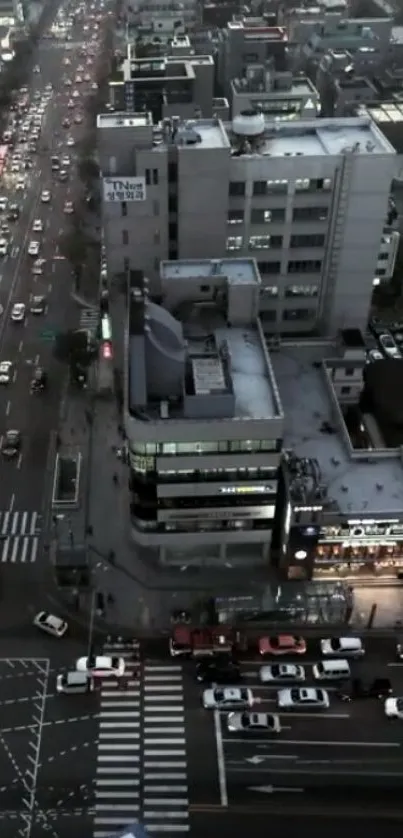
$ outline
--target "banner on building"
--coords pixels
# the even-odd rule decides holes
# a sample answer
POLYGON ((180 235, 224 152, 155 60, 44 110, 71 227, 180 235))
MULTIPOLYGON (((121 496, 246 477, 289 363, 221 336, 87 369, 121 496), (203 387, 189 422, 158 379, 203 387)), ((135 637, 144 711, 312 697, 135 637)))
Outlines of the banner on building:
POLYGON ((129 177, 125 178, 109 177, 103 178, 103 197, 105 202, 133 202, 144 201, 146 198, 146 185, 144 177, 129 177))

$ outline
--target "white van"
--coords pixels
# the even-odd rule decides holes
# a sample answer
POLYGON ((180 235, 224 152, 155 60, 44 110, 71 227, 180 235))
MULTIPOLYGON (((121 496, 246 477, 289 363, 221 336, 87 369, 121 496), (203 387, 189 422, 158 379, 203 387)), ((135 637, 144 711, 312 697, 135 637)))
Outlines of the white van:
POLYGON ((315 680, 344 680, 350 678, 351 673, 348 661, 343 659, 335 659, 331 660, 327 660, 319 661, 317 664, 313 665, 313 673, 315 680))

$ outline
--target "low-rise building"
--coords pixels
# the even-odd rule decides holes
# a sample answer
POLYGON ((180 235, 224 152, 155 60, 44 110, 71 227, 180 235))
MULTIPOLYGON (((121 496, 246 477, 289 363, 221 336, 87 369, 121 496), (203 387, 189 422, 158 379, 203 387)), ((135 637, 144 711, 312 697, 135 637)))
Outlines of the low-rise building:
POLYGON ((316 119, 320 106, 318 92, 308 77, 300 76, 294 77, 290 71, 280 73, 276 72, 273 66, 273 62, 267 62, 266 65, 249 65, 245 77, 233 79, 231 83, 232 116, 234 117, 246 110, 255 110, 264 114, 266 118, 278 121, 298 119, 316 119))
POLYGON ((284 410, 285 498, 284 552, 281 564, 288 578, 348 579, 367 574, 395 577, 403 571, 403 499, 402 434, 400 421, 403 361, 383 360, 369 363, 364 342, 360 334, 353 330, 345 334, 344 346, 326 345, 280 345, 271 358, 284 410))
POLYGON ((129 291, 126 360, 124 421, 130 456, 131 520, 133 541, 137 548, 156 556, 160 563, 184 567, 214 565, 225 567, 268 564, 272 542, 277 526, 278 475, 281 457, 284 418, 276 384, 258 315, 260 278, 254 259, 229 259, 219 260, 188 260, 161 263, 161 302, 157 305, 150 300, 145 280, 133 275, 129 291))
POLYGON ((285 27, 269 26, 264 18, 254 17, 238 17, 229 22, 226 27, 219 32, 217 43, 217 78, 222 91, 230 100, 231 94, 231 84, 233 79, 240 79, 246 76, 248 67, 252 64, 265 66, 267 62, 273 62, 273 66, 276 72, 285 72, 288 68, 288 37, 285 27))
POLYGON ((128 47, 128 56, 123 62, 116 76, 109 82, 110 104, 116 111, 138 111, 151 112, 154 123, 158 123, 164 118, 175 115, 185 119, 194 117, 196 114, 208 117, 212 116, 214 88, 214 62, 212 56, 172 56, 137 59, 133 56, 136 48, 128 47))

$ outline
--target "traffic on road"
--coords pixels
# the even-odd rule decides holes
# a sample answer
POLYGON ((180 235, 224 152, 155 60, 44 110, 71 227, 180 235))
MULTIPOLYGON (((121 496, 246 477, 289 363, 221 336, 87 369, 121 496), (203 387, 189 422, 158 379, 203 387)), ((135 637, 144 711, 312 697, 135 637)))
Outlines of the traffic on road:
POLYGON ((71 299, 72 281, 71 268, 60 249, 60 242, 70 227, 70 220, 83 196, 76 167, 81 142, 87 131, 86 100, 96 89, 95 65, 104 13, 102 2, 77 5, 67 2, 58 9, 51 29, 47 31, 36 50, 34 70, 30 82, 18 91, 12 103, 0 145, 0 456, 4 476, 0 488, 0 564, 34 563, 40 559, 39 542, 43 502, 52 434, 57 430, 61 403, 66 394, 67 370, 54 358, 53 345, 57 333, 79 326, 79 312, 71 299), (30 521, 36 520, 35 532, 21 528, 28 515, 30 521))

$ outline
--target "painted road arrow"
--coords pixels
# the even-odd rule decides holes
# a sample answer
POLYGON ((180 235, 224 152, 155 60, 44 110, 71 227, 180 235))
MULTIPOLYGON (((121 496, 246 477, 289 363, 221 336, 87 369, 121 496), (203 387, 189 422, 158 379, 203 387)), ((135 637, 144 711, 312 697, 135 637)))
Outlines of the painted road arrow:
POLYGON ((250 758, 246 758, 246 761, 252 764, 257 765, 264 761, 265 761, 266 757, 264 756, 260 756, 256 755, 256 756, 250 758))
POLYGON ((271 785, 267 785, 265 786, 251 787, 250 786, 248 790, 257 792, 265 794, 282 793, 303 793, 305 789, 294 787, 278 787, 271 785))

